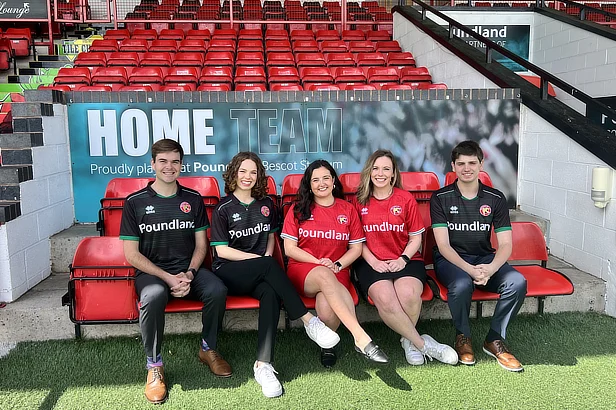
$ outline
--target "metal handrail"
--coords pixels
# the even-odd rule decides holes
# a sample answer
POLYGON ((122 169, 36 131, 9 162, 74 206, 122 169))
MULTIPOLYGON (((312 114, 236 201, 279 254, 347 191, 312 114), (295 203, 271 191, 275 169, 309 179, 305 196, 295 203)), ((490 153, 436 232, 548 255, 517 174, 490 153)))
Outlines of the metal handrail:
MULTIPOLYGON (((597 8, 573 1, 569 0, 557 0, 557 2, 565 3, 567 5, 571 5, 580 8, 580 13, 579 20, 586 20, 586 10, 596 13, 600 14, 616 19, 616 14, 606 11, 602 9, 597 9, 597 8)), ((545 0, 536 0, 536 7, 546 8, 547 9, 552 9, 545 5, 545 0)), ((552 10, 561 11, 560 9, 558 10, 554 9, 552 10)))
MULTIPOLYGON (((456 28, 483 43, 485 47, 486 64, 493 63, 492 55, 494 50, 495 51, 517 63, 532 73, 537 74, 540 78, 539 96, 543 100, 548 99, 548 83, 551 83, 586 104, 586 117, 588 117, 588 106, 608 112, 615 112, 615 110, 602 103, 585 93, 548 72, 481 35, 429 5, 420 0, 409 0, 421 7, 422 20, 427 20, 427 11, 432 13, 448 23, 449 40, 455 37, 452 27, 456 28)), ((400 6, 396 6, 392 11, 399 11, 400 6)))

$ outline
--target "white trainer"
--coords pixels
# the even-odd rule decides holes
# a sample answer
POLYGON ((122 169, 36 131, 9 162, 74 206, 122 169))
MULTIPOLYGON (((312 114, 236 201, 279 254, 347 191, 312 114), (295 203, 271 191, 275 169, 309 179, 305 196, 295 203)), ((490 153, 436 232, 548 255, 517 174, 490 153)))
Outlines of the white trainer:
POLYGON ((257 367, 256 361, 253 369, 254 371, 255 379, 262 389, 264 396, 270 398, 274 398, 283 395, 283 390, 282 386, 279 381, 275 375, 277 373, 271 364, 266 363, 259 367, 257 367))
POLYGON ((420 335, 424 341, 424 347, 421 351, 424 355, 432 360, 433 358, 437 360, 447 364, 454 365, 458 363, 458 356, 455 350, 451 347, 445 344, 438 343, 435 339, 425 333, 424 335, 420 335))
POLYGON ((339 343, 340 339, 339 335, 324 324, 318 317, 314 316, 309 322, 308 325, 304 325, 307 334, 309 338, 319 345, 319 347, 326 349, 332 348, 339 343))
POLYGON ((404 351, 407 362, 411 365, 415 365, 416 366, 424 364, 424 355, 419 350, 411 341, 406 338, 402 337, 400 341, 404 351))

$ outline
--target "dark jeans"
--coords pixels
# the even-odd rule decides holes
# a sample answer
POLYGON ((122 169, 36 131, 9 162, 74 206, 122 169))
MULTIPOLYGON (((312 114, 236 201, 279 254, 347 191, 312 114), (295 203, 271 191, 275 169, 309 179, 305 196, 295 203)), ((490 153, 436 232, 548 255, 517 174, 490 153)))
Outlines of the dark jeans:
MULTIPOLYGON (((506 330, 509 322, 515 318, 524 300, 526 293, 526 278, 506 262, 488 281, 485 286, 479 286, 480 289, 500 294, 491 323, 491 329, 498 333, 504 339, 506 335, 506 330)), ((448 290, 448 303, 456 330, 469 338, 471 334, 469 320, 472 294, 475 288, 472 278, 467 273, 444 258, 440 254, 436 254, 434 266, 437 278, 448 290)), ((486 264, 491 263, 495 255, 491 254, 483 256, 460 255, 465 261, 473 265, 486 264)))
POLYGON ((248 295, 260 300, 258 327, 258 335, 257 360, 269 363, 273 361, 275 339, 282 300, 291 320, 295 320, 305 315, 308 311, 286 274, 272 257, 262 257, 247 260, 228 262, 218 268, 215 272, 222 280, 227 287, 230 295, 242 296, 248 295))
MULTIPOLYGON (((140 303, 140 315, 139 320, 145 352, 148 357, 156 358, 161 351, 165 322, 165 308, 170 297, 170 289, 164 281, 153 275, 142 273, 135 278, 135 285, 140 303)), ((203 302, 202 317, 202 337, 212 349, 216 349, 218 332, 222 327, 222 321, 225 313, 227 289, 221 280, 206 268, 200 268, 190 285, 190 293, 185 297, 203 302)))

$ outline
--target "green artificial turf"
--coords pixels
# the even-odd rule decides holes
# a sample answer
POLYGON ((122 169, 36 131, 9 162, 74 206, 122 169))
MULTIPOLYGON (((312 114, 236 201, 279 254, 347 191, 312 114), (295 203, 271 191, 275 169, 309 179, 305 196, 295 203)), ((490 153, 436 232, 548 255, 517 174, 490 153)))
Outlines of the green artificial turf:
MULTIPOLYGON (((264 398, 251 372, 256 348, 256 332, 222 332, 218 348, 234 369, 234 376, 228 379, 216 379, 196 358, 199 335, 193 334, 167 336, 164 343, 165 372, 170 386, 169 400, 159 409, 508 409, 616 409, 616 319, 593 313, 561 313, 555 314, 520 316, 509 328, 508 345, 525 367, 524 373, 508 373, 481 351, 481 343, 489 325, 489 319, 472 320, 477 361, 475 366, 450 366, 435 361, 416 368, 407 364, 396 334, 381 323, 366 324, 366 330, 390 356, 392 362, 383 366, 370 364, 354 351, 349 333, 341 329, 342 342, 338 347, 339 362, 331 371, 322 367, 318 360, 319 348, 299 329, 278 332, 275 366, 285 390, 283 397, 271 399, 264 398)), ((144 358, 139 338, 111 338, 106 340, 60 341, 21 343, 0 361, 0 409, 136 409, 153 408, 142 395, 145 379, 144 358)), ((454 334, 449 321, 420 321, 419 331, 429 333, 439 341, 452 343, 454 334)))

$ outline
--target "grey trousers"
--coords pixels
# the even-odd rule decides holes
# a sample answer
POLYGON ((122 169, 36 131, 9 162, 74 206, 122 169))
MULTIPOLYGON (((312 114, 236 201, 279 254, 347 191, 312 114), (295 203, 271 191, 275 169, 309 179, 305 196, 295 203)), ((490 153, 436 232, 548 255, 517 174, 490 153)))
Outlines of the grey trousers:
MULTIPOLYGON (((135 282, 136 291, 139 298, 139 309, 140 313, 139 322, 146 356, 154 359, 160 354, 162 344, 165 322, 165 308, 171 295, 169 287, 164 281, 153 275, 142 273, 136 277, 135 282)), ((221 280, 208 270, 201 267, 191 283, 190 293, 185 297, 203 302, 202 317, 202 337, 212 349, 216 349, 218 332, 222 327, 222 321, 225 313, 227 289, 221 280)))
MULTIPOLYGON (((525 277, 508 264, 506 262, 489 280, 486 285, 478 288, 500 294, 490 326, 495 331, 505 340, 508 323, 515 318, 525 298, 527 286, 525 277)), ((465 272, 437 253, 435 257, 435 270, 437 278, 448 290, 448 303, 456 331, 470 338, 471 334, 469 320, 472 294, 475 288, 472 278, 465 272)), ((495 255, 491 254, 483 256, 465 255, 461 254, 462 259, 473 265, 486 264, 491 263, 495 255)))

